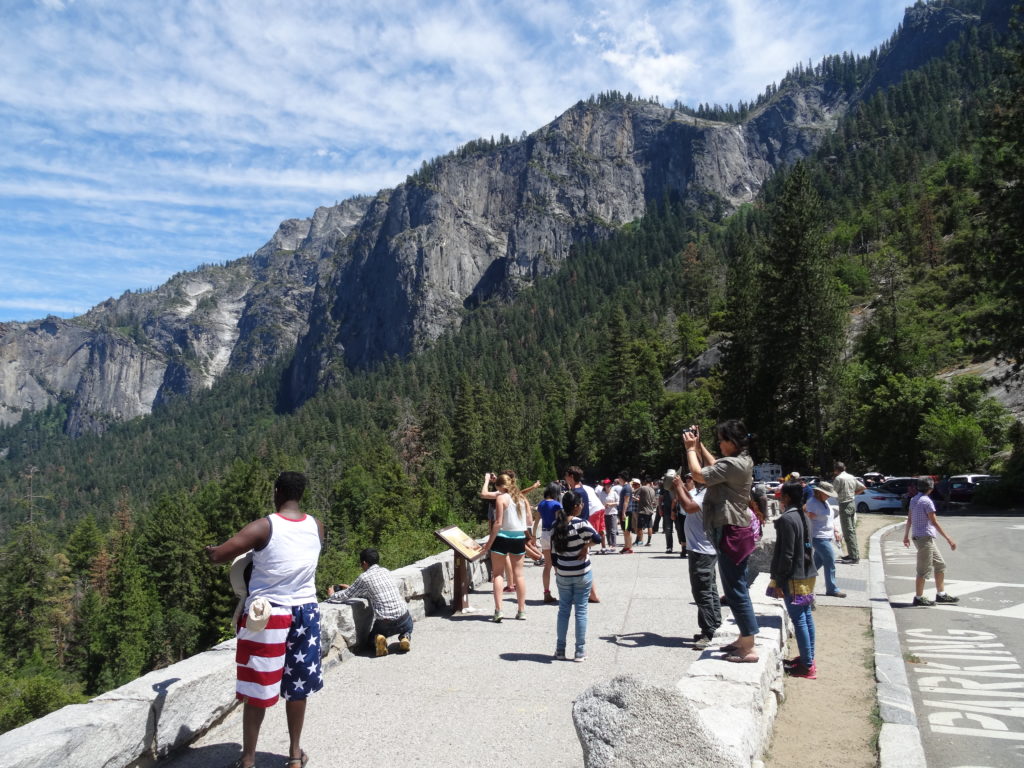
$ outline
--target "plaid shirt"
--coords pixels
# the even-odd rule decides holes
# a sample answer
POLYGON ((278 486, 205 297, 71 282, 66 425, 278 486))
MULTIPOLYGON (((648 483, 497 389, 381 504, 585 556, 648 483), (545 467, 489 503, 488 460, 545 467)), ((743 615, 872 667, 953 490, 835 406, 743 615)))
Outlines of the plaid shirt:
POLYGON ((376 618, 390 620, 401 618, 407 611, 407 606, 388 570, 374 564, 361 574, 352 585, 328 598, 326 602, 337 603, 359 598, 368 599, 376 618))

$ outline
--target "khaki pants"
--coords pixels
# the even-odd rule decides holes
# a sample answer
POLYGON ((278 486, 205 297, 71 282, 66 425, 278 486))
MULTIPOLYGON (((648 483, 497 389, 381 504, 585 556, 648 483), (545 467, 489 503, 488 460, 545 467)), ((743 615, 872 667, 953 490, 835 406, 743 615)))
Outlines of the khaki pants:
POLYGON ((935 538, 930 536, 913 537, 914 544, 917 550, 916 569, 916 577, 924 579, 930 578, 934 569, 934 573, 944 573, 946 566, 944 560, 935 543, 935 538))
POLYGON ((856 512, 855 501, 851 501, 847 502, 840 502, 839 507, 840 519, 844 541, 845 541, 848 555, 850 558, 859 559, 859 546, 856 531, 856 512))

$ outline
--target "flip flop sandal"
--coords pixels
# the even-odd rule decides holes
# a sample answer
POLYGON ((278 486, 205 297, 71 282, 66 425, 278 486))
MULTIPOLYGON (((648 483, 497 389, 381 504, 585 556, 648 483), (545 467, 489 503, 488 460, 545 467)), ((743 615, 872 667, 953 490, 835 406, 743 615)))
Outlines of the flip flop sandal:
POLYGON ((301 768, 305 768, 309 759, 307 754, 303 751, 301 751, 301 756, 297 758, 290 758, 286 760, 285 768, 292 768, 297 765, 301 768))
POLYGON ((738 646, 734 644, 728 644, 719 648, 720 651, 728 653, 731 653, 737 650, 738 646))
POLYGON ((731 654, 724 657, 725 661, 733 663, 755 663, 759 661, 759 656, 758 656, 752 652, 742 656, 731 654))

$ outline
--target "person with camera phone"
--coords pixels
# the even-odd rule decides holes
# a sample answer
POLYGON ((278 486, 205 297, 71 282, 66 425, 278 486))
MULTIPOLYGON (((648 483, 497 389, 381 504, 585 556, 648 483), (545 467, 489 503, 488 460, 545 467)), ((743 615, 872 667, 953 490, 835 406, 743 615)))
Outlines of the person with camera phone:
POLYGON ((740 635, 736 640, 722 647, 728 662, 753 663, 760 659, 753 647, 759 628, 750 598, 746 572, 747 561, 755 546, 749 501, 753 472, 753 461, 748 450, 752 437, 740 420, 731 419, 717 424, 714 432, 723 457, 716 459, 701 442, 699 429, 695 424, 683 432, 686 466, 696 483, 706 486, 703 508, 705 527, 719 556, 718 565, 723 589, 740 635))

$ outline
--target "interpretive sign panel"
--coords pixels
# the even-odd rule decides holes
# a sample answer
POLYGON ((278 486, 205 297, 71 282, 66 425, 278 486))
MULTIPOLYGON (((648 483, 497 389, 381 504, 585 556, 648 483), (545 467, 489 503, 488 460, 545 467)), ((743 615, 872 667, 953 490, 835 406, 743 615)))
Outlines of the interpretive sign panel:
POLYGON ((484 551, 480 544, 458 527, 453 525, 436 531, 434 533, 458 554, 470 562, 476 561, 484 555, 484 551))

